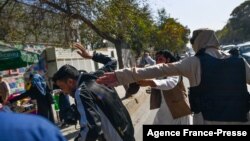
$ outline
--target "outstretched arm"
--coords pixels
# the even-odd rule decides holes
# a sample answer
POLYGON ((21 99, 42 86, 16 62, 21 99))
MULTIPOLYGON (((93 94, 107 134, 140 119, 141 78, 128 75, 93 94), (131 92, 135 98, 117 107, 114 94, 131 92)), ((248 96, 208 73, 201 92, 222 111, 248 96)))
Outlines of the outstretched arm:
POLYGON ((100 84, 104 84, 108 86, 109 87, 111 87, 118 86, 118 82, 116 76, 114 72, 110 72, 108 73, 104 73, 104 75, 98 78, 96 82, 100 84))
POLYGON ((171 64, 160 64, 143 68, 128 68, 120 70, 118 70, 113 73, 105 73, 103 76, 103 77, 98 78, 97 83, 101 84, 105 84, 111 86, 115 86, 139 81, 139 80, 156 78, 164 76, 166 76, 181 75, 179 70, 178 69, 175 65, 170 63, 171 64))
POLYGON ((29 90, 25 92, 20 95, 13 98, 14 99, 9 100, 10 103, 13 103, 19 100, 23 99, 27 97, 29 97, 30 93, 30 90, 29 90))
POLYGON ((177 85, 179 80, 179 76, 171 76, 173 77, 169 77, 165 79, 155 80, 151 80, 157 85, 153 88, 164 90, 168 90, 172 89, 177 85))

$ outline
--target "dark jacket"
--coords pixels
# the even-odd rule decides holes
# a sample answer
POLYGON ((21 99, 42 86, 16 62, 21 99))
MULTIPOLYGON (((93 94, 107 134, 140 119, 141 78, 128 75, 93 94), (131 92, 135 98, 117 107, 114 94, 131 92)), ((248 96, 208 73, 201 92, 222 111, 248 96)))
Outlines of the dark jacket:
POLYGON ((93 59, 95 61, 104 64, 104 67, 95 72, 91 73, 82 73, 79 80, 79 88, 80 94, 75 96, 78 110, 81 116, 80 122, 81 128, 81 135, 85 134, 85 141, 94 141, 98 139, 101 140, 107 140, 112 141, 111 138, 117 135, 124 141, 134 141, 134 132, 133 125, 128 112, 119 97, 116 91, 112 88, 106 87, 107 86, 96 84, 95 80, 105 72, 113 71, 116 67, 117 62, 109 57, 104 55, 95 53, 93 59), (112 131, 106 129, 115 129, 112 131))

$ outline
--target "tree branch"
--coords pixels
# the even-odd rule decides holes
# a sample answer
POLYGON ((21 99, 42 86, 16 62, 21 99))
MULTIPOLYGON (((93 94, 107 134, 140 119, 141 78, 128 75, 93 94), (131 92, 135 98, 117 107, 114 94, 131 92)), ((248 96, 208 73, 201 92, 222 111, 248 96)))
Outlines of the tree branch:
POLYGON ((80 19, 86 24, 94 31, 100 36, 105 39, 109 40, 110 42, 115 43, 116 41, 117 40, 106 33, 101 31, 89 20, 82 15, 72 13, 71 11, 69 14, 69 12, 58 5, 54 3, 50 2, 46 0, 43 2, 49 5, 49 6, 53 7, 58 10, 59 10, 64 13, 75 19, 80 19))
POLYGON ((66 0, 67 11, 70 12, 71 12, 70 3, 68 0, 66 0))
POLYGON ((105 39, 109 40, 110 42, 115 43, 117 39, 116 39, 113 37, 112 37, 106 33, 101 31, 89 20, 83 16, 78 14, 72 14, 71 17, 77 19, 81 19, 84 23, 94 31, 100 36, 105 39))
MULTIPOLYGON (((40 0, 40 2, 48 5, 62 12, 63 13, 64 13, 70 17, 75 19, 79 19, 83 21, 86 25, 94 31, 101 37, 108 40, 113 43, 114 43, 118 40, 117 39, 111 36, 106 33, 99 30, 92 22, 82 15, 72 13, 71 11, 69 12, 68 10, 61 7, 55 3, 51 2, 47 0, 40 0)), ((56 14, 60 14, 61 13, 57 13, 53 11, 46 9, 33 5, 27 4, 27 3, 16 0, 14 0, 18 3, 19 3, 29 6, 43 10, 44 10, 48 12, 56 14)))
POLYGON ((8 4, 9 0, 7 0, 3 3, 4 4, 0 6, 0 14, 1 12, 6 5, 8 4))

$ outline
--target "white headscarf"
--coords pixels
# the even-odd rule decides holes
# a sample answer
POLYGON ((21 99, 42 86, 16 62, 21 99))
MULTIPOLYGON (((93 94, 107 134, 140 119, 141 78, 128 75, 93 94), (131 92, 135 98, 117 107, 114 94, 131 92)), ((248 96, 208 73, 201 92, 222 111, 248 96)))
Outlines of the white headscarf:
POLYGON ((192 38, 194 38, 194 42, 192 46, 193 50, 196 52, 198 52, 200 49, 205 48, 210 48, 208 47, 216 48, 218 49, 220 44, 219 43, 219 42, 216 36, 214 31, 206 28, 202 28, 204 29, 200 29, 193 31, 193 32, 192 38))

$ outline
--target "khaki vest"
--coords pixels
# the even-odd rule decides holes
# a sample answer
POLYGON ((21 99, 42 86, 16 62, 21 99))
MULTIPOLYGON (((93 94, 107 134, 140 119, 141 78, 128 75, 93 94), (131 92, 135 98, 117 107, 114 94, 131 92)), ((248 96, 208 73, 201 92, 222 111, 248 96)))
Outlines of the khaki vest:
POLYGON ((184 85, 181 77, 179 82, 178 83, 173 89, 169 90, 167 90, 151 89, 150 104, 150 109, 155 109, 160 107, 161 103, 161 91, 163 91, 164 99, 172 115, 173 119, 179 118, 187 115, 191 114, 191 110, 189 104, 188 99, 184 85))

